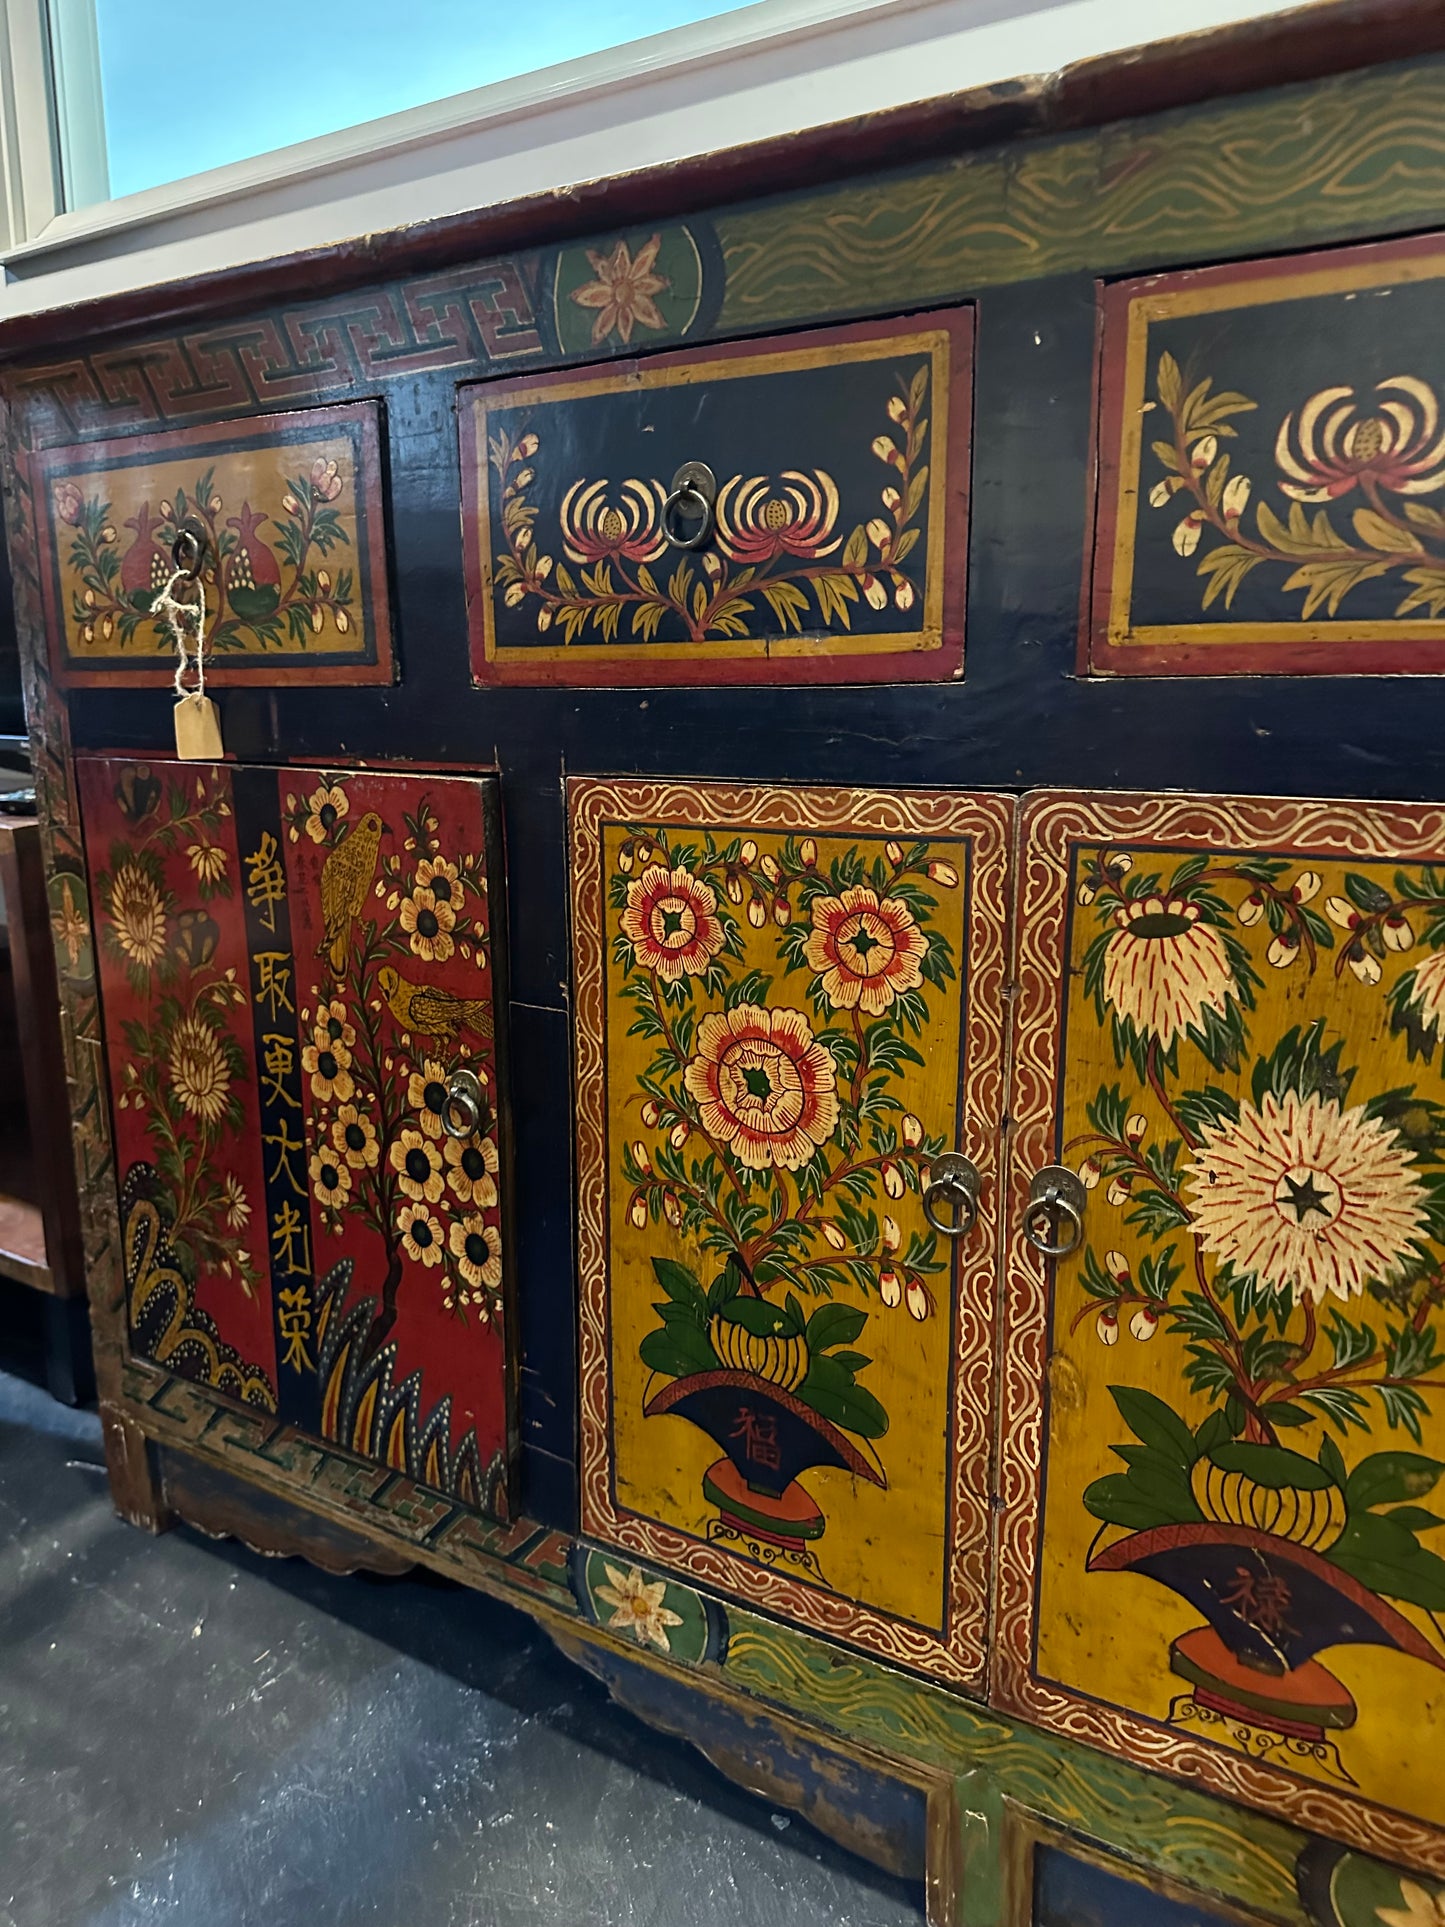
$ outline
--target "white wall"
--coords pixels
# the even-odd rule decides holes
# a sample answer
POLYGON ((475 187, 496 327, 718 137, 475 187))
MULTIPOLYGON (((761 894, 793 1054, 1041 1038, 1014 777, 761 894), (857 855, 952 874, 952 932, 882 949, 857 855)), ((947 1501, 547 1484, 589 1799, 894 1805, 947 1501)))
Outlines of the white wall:
POLYGON ((1089 56, 1286 9, 1282 0, 919 0, 763 0, 763 4, 602 55, 335 136, 123 202, 90 215, 62 216, 36 248, 12 254, 0 319, 495 204, 1020 75, 1050 72, 1089 56))

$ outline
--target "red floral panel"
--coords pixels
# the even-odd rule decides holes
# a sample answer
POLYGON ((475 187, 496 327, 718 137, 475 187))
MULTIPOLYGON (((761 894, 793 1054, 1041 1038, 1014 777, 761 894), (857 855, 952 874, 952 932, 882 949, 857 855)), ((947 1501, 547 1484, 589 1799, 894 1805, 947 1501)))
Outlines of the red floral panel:
POLYGON ((490 894, 496 798, 489 782, 432 776, 158 765, 83 759, 83 801, 102 946, 102 981, 120 1164, 132 1343, 136 1352, 487 1511, 506 1513, 511 1417, 490 894), (476 1077, 476 1119, 447 1104, 447 1084, 461 1070, 476 1077))

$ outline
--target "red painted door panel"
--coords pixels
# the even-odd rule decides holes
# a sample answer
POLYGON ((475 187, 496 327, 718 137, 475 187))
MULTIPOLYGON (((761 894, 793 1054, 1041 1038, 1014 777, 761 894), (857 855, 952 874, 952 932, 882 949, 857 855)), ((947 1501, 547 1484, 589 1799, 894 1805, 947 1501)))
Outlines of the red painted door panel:
POLYGON ((499 961, 493 949, 497 793, 489 779, 82 759, 79 765, 88 862, 100 929, 100 970, 121 1197, 130 1339, 134 1353, 494 1514, 506 1516, 513 1435, 497 1031, 499 961), (449 1137, 441 1117, 446 1080, 466 1068, 483 1088, 480 1123, 468 1137, 449 1137))

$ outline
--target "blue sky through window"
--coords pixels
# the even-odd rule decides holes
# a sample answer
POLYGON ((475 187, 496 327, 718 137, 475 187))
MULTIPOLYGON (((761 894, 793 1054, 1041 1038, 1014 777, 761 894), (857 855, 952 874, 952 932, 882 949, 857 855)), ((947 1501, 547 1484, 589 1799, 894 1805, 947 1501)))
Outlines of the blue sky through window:
POLYGON ((333 0, 333 4, 238 6, 196 17, 160 0, 96 0, 111 194, 122 196, 349 126, 736 9, 744 0, 417 0, 409 7, 394 0, 333 0))

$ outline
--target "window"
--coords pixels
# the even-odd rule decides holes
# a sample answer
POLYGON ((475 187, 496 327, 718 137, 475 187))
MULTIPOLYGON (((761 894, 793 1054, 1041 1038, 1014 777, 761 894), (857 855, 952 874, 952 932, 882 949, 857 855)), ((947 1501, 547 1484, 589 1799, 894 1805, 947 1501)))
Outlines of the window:
POLYGON ((743 0, 607 0, 424 0, 408 9, 391 0, 347 0, 341 5, 191 13, 169 0, 49 0, 49 19, 63 207, 70 211, 135 193, 611 48, 737 9, 743 0))

